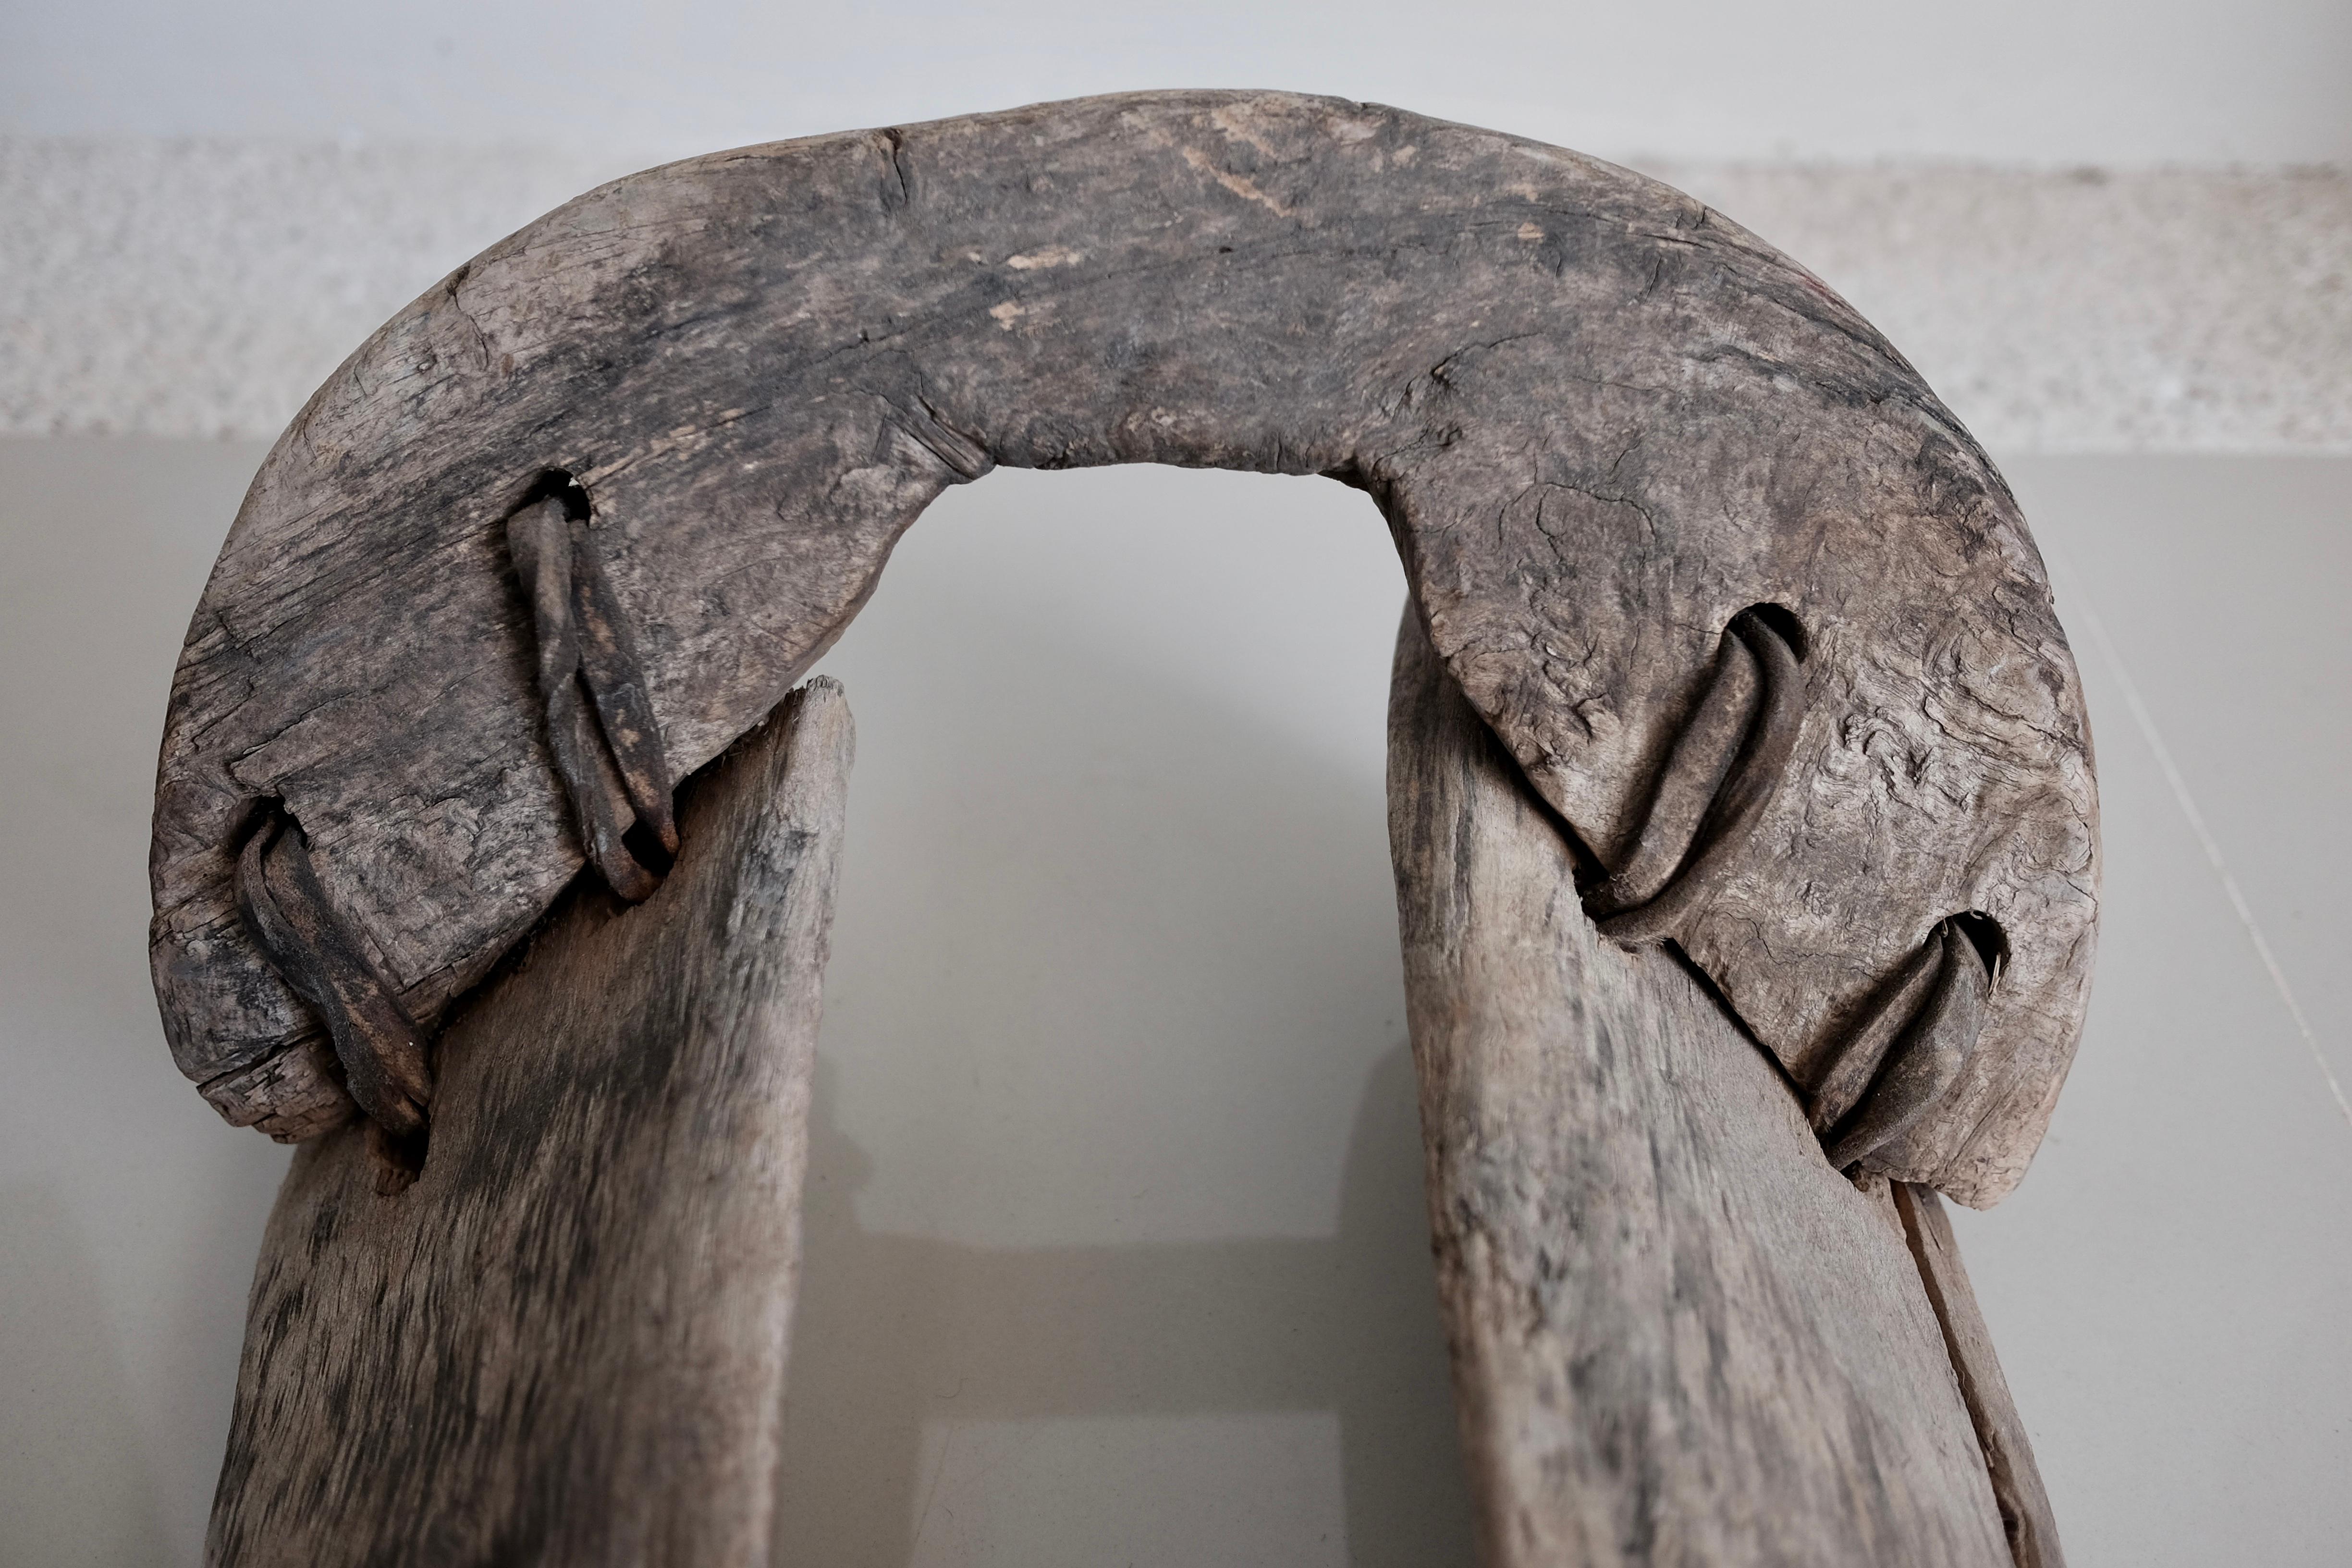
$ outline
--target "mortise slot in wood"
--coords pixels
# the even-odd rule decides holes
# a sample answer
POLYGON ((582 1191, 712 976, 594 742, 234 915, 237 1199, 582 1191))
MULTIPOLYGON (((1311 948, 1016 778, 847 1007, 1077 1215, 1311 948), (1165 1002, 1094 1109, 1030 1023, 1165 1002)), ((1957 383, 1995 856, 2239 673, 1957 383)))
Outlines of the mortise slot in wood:
POLYGON ((1997 982, 2008 965, 2010 948, 2007 933, 1997 920, 1982 911, 1971 910, 1951 916, 1952 924, 1970 942, 1990 978, 1997 982))

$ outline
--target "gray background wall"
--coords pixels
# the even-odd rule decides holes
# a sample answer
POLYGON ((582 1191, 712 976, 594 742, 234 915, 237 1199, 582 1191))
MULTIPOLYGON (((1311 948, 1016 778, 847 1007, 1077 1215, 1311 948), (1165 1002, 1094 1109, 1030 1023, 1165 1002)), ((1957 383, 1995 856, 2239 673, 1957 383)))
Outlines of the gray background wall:
MULTIPOLYGON (((2052 555, 2097 724, 2111 870, 2100 984, 2082 1058, 2032 1178, 1961 1232, 2077 1563, 2340 1563, 2352 1526, 2352 1122, 2330 1080, 2348 1074, 2344 596, 2352 549, 2352 14, 2339 5, 2076 5, 1209 7, 1150 14, 1042 5, 926 8, 19 6, 0 21, 0 1563, 194 1563, 226 1413, 247 1274, 284 1152, 216 1122, 164 1060, 142 970, 144 816, 163 690, 189 609, 264 439, 373 323, 482 245, 597 178, 709 146, 1153 84, 1266 83, 1377 99, 1576 144, 1666 174, 1792 251, 1884 325, 2003 460, 2052 555)), ((1122 470, 995 477, 938 505, 827 667, 847 682, 863 739, 821 1070, 807 1291, 788 1418, 787 1560, 830 1564, 1463 1563, 1463 1506, 1426 1260, 1381 805, 1381 710, 1401 576, 1363 498, 1320 482, 1122 470)))
POLYGON ((1759 6, 1730 0, 1430 5, 1407 0, 1292 5, 1220 0, 1183 6, 1111 6, 1051 0, 982 8, 921 0, 894 5, 427 1, 395 8, 246 0, 198 8, 156 0, 17 7, 0 75, 0 125, 29 133, 357 137, 613 147, 677 157, 728 144, 1119 89, 1182 83, 1278 86, 1393 102, 1610 154, 1708 160, 1958 158, 2032 164, 2310 163, 2352 157, 2352 114, 2342 89, 2352 15, 2330 0, 1975 0, 1964 5, 1826 0, 1759 6))

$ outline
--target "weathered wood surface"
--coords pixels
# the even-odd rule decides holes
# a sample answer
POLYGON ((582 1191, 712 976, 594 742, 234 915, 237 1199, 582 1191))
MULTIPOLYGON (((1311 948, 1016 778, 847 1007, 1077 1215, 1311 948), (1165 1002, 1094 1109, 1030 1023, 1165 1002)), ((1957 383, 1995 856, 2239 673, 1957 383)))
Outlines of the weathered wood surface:
POLYGON ((1409 616, 1401 635, 1391 713, 1391 823, 1438 1271, 1481 1546, 1490 1568, 1663 1564, 2007 1568, 2011 1559, 1986 1458, 1948 1359, 1946 1337, 1890 1203, 1862 1192, 1826 1163, 1797 1093, 1696 978, 1662 950, 1628 952, 1599 938, 1578 896, 1576 848, 1481 722, 1409 616))
POLYGON ((624 912, 590 887, 453 1023, 439 1046, 443 1089, 422 1174, 404 1194, 382 1197, 357 1128, 333 1133, 299 1151, 270 1220, 253 1291, 231 1437, 215 1503, 206 1561, 222 1568, 543 1563, 705 1565, 766 1562, 799 1232, 807 1099, 853 731, 840 689, 817 680, 683 795, 685 847, 677 868, 650 901, 624 912))
MULTIPOLYGON (((2023 520, 1992 465, 1897 353, 1822 283, 1749 234, 1668 187, 1578 154, 1377 106, 1273 93, 1178 92, 1102 99, 722 153, 621 180, 567 205, 459 268, 364 344, 308 405, 258 474, 197 613, 175 681, 160 769, 153 855, 153 973, 176 1061, 226 1116, 299 1139, 351 1116, 345 1068, 237 920, 234 865, 258 820, 297 823, 336 921, 409 1016, 428 1028, 536 921, 583 863, 582 836, 550 747, 545 701, 508 520, 568 479, 587 511, 580 549, 633 638, 667 773, 695 769, 764 714, 865 601, 895 539, 934 496, 999 464, 1045 468, 1142 461, 1336 477, 1368 490, 1386 515, 1444 662, 1535 786, 1610 867, 1688 864, 1666 928, 1802 1084, 1820 1084, 1882 1022, 1906 968, 1948 917, 1981 910, 2010 948, 1970 1052, 1940 1051, 1936 1101, 1864 1163, 1983 1205, 2015 1184, 2039 1140, 2075 1042, 2089 972, 2097 869, 2095 805, 2078 681, 2023 520), (1735 616, 1771 605, 1802 668, 1780 763, 1761 771, 1677 740, 1705 706, 1735 616), (1708 807, 1674 756, 1745 802, 1708 807), (1653 817, 1688 841, 1643 845, 1653 817)), ((1761 700, 1736 677, 1717 705, 1761 700)))
POLYGON ((1961 1393, 1982 1445, 2004 1525, 2018 1568, 2064 1568, 2054 1518, 2021 1417, 2017 1412, 1946 1215, 1932 1189, 1897 1182, 1891 1192, 1906 1228, 1906 1237, 1940 1322, 1961 1393))

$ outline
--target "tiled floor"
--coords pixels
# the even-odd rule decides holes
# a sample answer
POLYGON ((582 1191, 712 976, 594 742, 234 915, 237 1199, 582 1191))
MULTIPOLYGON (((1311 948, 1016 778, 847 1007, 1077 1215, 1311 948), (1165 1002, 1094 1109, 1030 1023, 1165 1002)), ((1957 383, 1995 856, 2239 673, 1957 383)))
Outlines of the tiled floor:
MULTIPOLYGON (((941 500, 828 666, 849 684, 862 741, 825 1030, 783 1526, 788 1560, 834 1564, 1466 1563, 1460 1486, 1427 1271, 1381 813, 1381 715, 1400 577, 1363 499, 1318 482, 1128 470, 998 477, 941 500)), ((1961 1216, 1962 1238, 2076 1564, 2340 1563, 2352 1504, 2352 1129, 2314 1054, 2351 1078, 2345 833, 2352 459, 2023 458, 2007 465, 2053 557, 2097 725, 2108 858, 2106 929, 2089 1037, 2033 1176, 1994 1214, 1961 1216), (2182 807, 2193 799, 2277 963, 2267 969, 2182 807)), ((0 443, 0 795, 15 829, 0 874, 0 1563, 194 1563, 224 1426, 247 1273, 282 1153, 218 1126, 163 1060, 142 968, 144 824, 163 692, 188 612, 257 447, 131 440, 0 443)))

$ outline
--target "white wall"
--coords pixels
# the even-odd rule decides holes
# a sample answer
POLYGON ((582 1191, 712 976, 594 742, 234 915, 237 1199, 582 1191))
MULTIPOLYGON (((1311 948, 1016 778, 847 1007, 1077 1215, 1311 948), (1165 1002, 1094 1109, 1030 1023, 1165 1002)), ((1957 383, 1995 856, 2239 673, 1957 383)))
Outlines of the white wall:
POLYGON ((761 140, 1139 87, 1236 85, 1322 90, 1506 128, 1608 155, 1694 160, 1944 158, 2049 165, 2340 162, 2352 158, 2352 12, 2343 0, 1811 0, 1761 5, 1736 0, 1387 1, 1287 5, 1237 0, 1158 8, 1030 0, 988 7, 939 4, 766 5, 738 0, 636 6, 608 1, 320 5, 312 0, 238 0, 198 6, 177 0, 49 0, 16 6, 0 46, 0 133, 259 135, 605 145, 663 157, 761 140))

